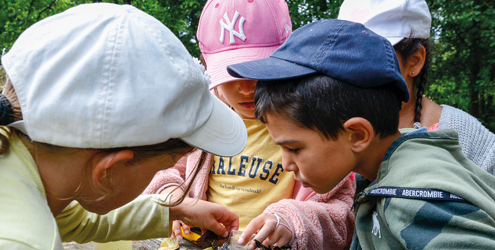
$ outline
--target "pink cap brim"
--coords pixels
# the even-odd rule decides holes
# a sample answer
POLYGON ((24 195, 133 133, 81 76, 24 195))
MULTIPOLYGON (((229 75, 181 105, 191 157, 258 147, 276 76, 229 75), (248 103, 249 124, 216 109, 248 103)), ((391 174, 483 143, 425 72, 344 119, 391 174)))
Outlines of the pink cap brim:
POLYGON ((227 71, 227 66, 230 65, 269 57, 270 54, 277 49, 280 45, 268 47, 245 48, 230 50, 209 54, 203 53, 207 66, 207 70, 210 76, 211 83, 209 86, 210 90, 217 86, 224 83, 240 79, 230 76, 227 71))

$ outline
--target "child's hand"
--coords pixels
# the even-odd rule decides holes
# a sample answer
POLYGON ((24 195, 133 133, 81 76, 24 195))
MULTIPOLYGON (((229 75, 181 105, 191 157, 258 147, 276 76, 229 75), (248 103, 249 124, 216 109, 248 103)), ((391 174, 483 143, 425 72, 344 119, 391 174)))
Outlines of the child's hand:
MULTIPOLYGON (((291 241, 292 237, 292 232, 289 227, 287 223, 283 218, 278 215, 270 213, 263 213, 251 221, 244 230, 242 234, 239 239, 239 244, 246 244, 251 235, 258 232, 255 239, 262 243, 266 246, 276 246, 281 247, 287 244, 291 241)), ((254 240, 249 244, 249 250, 254 250, 256 247, 254 240)))
MULTIPOLYGON (((180 187, 174 186, 169 186, 161 191, 160 194, 168 195, 170 194, 174 195, 171 198, 170 202, 173 203, 177 201, 183 195, 183 191, 180 187)), ((177 240, 181 240, 183 237, 182 238, 181 225, 181 221, 179 220, 174 220, 172 224, 172 230, 170 238, 174 238, 177 237, 177 240)), ((187 234, 190 232, 190 226, 183 224, 184 233, 187 234)))
MULTIPOLYGON (((194 226, 209 230, 220 236, 225 237, 228 235, 231 230, 237 230, 239 227, 239 219, 237 215, 224 207, 220 205, 213 203, 201 200, 190 198, 185 198, 181 204, 170 208, 170 220, 182 220, 183 225, 194 226)), ((180 225, 178 225, 178 231, 174 228, 175 237, 180 234, 180 225)), ((174 225, 177 229, 178 222, 174 225)), ((183 230, 186 230, 185 226, 183 230)))
POLYGON ((191 227, 190 226, 185 224, 186 223, 180 223, 182 222, 178 220, 174 220, 172 226, 172 233, 170 237, 171 238, 177 238, 177 240, 181 240, 183 238, 181 228, 181 224, 184 231, 184 234, 188 235, 191 231, 191 227))

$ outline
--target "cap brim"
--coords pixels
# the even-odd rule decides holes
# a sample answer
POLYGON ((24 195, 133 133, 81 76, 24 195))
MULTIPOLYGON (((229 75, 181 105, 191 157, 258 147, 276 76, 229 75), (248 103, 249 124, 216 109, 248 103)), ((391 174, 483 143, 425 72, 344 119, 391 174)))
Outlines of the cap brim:
POLYGON ((208 87, 211 89, 221 84, 235 80, 239 79, 231 76, 227 73, 227 66, 232 64, 236 64, 260 59, 269 57, 269 55, 277 49, 280 45, 275 46, 266 47, 246 48, 242 48, 229 50, 210 54, 204 53, 203 55, 205 59, 207 66, 207 70, 210 76, 211 83, 208 87))
POLYGON ((317 71, 313 69, 277 58, 273 57, 251 61, 238 64, 230 65, 227 68, 228 73, 233 77, 242 78, 248 78, 250 79, 266 81, 287 79, 299 77, 317 73, 317 71))
POLYGON ((392 45, 393 46, 394 46, 402 40, 405 38, 401 36, 398 37, 385 37, 392 45))
POLYGON ((222 156, 233 156, 239 154, 245 148, 247 141, 247 133, 244 122, 242 120, 235 112, 213 95, 211 95, 213 102, 213 109, 211 114, 205 123, 193 133, 186 136, 181 137, 182 140, 195 147, 212 154, 222 156))

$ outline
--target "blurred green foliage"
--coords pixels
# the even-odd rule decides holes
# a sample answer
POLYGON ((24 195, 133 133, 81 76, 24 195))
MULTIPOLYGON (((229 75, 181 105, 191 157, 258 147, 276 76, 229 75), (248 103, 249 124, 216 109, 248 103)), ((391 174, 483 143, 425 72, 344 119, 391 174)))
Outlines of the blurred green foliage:
MULTIPOLYGON (((447 104, 464 110, 476 117, 491 131, 495 131, 495 9, 493 0, 426 0, 429 6, 433 17, 431 41, 433 45, 433 58, 429 80, 430 85, 425 94, 439 104, 447 104)), ((195 35, 201 11, 207 0, 118 0, 110 1, 103 1, 121 4, 131 4, 155 17, 167 26, 181 40, 192 55, 197 57, 200 53, 195 35)), ((46 17, 63 11, 73 6, 94 1, 40 0, 0 0, 0 48, 10 48, 17 37, 28 27, 34 23, 46 17)), ((303 25, 313 21, 325 18, 336 18, 342 1, 322 0, 287 0, 294 30, 303 25)))
POLYGON ((494 101, 495 91, 495 7, 494 1, 450 0, 429 0, 428 2, 433 19, 432 24, 432 40, 434 44, 433 61, 430 78, 430 86, 428 96, 438 103, 447 104, 464 110, 476 117, 487 127, 492 131, 495 131, 495 105, 494 101))

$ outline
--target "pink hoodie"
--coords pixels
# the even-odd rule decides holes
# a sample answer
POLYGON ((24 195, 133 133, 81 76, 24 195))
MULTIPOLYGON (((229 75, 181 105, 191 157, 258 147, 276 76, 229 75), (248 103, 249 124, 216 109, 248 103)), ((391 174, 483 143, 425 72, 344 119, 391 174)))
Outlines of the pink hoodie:
MULTIPOLYGON (((291 246, 296 250, 296 242, 300 249, 342 249, 351 242, 354 229, 354 215, 351 209, 353 202, 354 190, 353 185, 353 175, 350 174, 343 180, 332 190, 325 194, 318 194, 308 188, 302 187, 301 183, 296 181, 294 189, 293 199, 284 199, 272 204, 265 209, 264 213, 276 213, 287 221, 295 234, 291 246)), ((147 194, 158 193, 168 186, 188 185, 185 181, 192 174, 201 154, 200 149, 195 151, 181 158, 174 167, 169 169, 158 172, 144 193, 147 194)), ((189 197, 206 200, 206 193, 208 186, 208 178, 212 164, 212 155, 208 154, 207 158, 197 177, 197 181, 193 182, 189 193, 189 197)))

